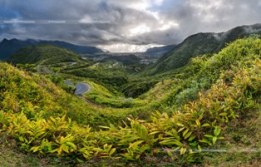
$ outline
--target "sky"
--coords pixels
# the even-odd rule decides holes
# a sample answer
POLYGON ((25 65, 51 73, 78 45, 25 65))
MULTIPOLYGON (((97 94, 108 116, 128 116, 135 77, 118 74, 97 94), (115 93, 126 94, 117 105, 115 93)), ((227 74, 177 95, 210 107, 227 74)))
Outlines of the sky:
POLYGON ((180 42, 190 35, 200 32, 221 32, 237 26, 261 23, 261 0, 22 0, 0 0, 0 39, 7 38, 29 39, 27 38, 53 40, 60 40, 82 45, 96 46, 112 52, 136 52, 143 51, 150 47, 157 46, 176 44, 180 42))

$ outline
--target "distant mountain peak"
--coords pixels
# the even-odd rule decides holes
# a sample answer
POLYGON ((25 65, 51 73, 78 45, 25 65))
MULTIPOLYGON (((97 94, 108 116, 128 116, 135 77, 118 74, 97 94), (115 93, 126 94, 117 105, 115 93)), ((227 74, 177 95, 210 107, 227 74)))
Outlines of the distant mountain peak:
POLYGON ((9 40, 5 38, 1 41, 4 42, 8 41, 9 40))

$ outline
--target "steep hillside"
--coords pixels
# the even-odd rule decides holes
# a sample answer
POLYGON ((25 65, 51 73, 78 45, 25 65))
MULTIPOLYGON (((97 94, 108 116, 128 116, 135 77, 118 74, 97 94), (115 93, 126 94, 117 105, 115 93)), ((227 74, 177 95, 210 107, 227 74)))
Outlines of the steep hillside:
POLYGON ((128 82, 128 78, 126 76, 127 72, 131 70, 129 66, 127 68, 124 64, 118 63, 121 61, 128 63, 136 62, 138 60, 132 59, 134 57, 139 60, 138 58, 134 56, 123 58, 115 56, 110 59, 107 59, 101 62, 94 63, 96 62, 86 59, 84 59, 75 53, 59 47, 48 45, 39 45, 35 46, 31 46, 21 49, 11 56, 7 61, 22 68, 43 74, 55 74, 60 75, 67 74, 80 77, 87 78, 91 79, 105 85, 109 88, 116 89, 120 86, 128 82))
POLYGON ((86 55, 90 54, 103 53, 103 51, 102 50, 95 47, 88 46, 84 46, 76 45, 70 43, 59 41, 54 41, 36 40, 30 39, 26 40, 12 39, 9 40, 4 38, 2 42, 0 42, 0 60, 5 60, 9 58, 9 57, 20 49, 26 47, 36 45, 51 45, 64 48, 79 54, 86 54, 86 55))
POLYGON ((101 103, 91 104, 102 100, 99 94, 110 99, 112 95, 103 88, 99 91, 94 90, 91 95, 86 95, 82 99, 71 96, 41 76, 21 71, 7 64, 0 63, 0 136, 6 136, 3 143, 12 143, 25 152, 36 154, 40 157, 57 157, 61 161, 67 161, 71 164, 87 161, 85 165, 109 165, 114 164, 119 166, 148 164, 162 166, 191 166, 196 164, 207 165, 221 164, 221 166, 236 165, 240 162, 246 164, 253 162, 260 162, 260 153, 254 152, 232 154, 237 158, 229 159, 234 147, 260 150, 261 146, 260 139, 260 130, 261 70, 261 39, 255 38, 236 40, 217 54, 194 58, 187 66, 173 71, 169 74, 146 94, 139 98, 142 106, 133 105, 131 109, 118 109, 106 106, 101 103), (120 121, 124 112, 126 118, 122 124, 120 121), (225 153, 215 152, 216 149, 225 150, 225 153), (99 99, 89 103, 88 98, 99 99))
POLYGON ((100 49, 92 46, 87 46, 77 45, 69 43, 62 41, 46 41, 42 40, 38 43, 40 44, 53 45, 59 47, 61 47, 74 52, 78 54, 90 54, 90 55, 92 54, 103 53, 103 50, 100 49))
POLYGON ((1 43, 0 44, 0 60, 5 60, 7 59, 18 50, 24 47, 26 47, 30 45, 35 45, 35 41, 27 40, 29 41, 22 42, 17 39, 10 39, 12 40, 3 39, 1 43))
MULTIPOLYGON (((45 118, 61 116, 67 116, 71 119, 79 124, 92 125, 103 125, 111 121, 117 121, 117 119, 123 119, 125 115, 123 114, 121 118, 118 113, 115 114, 111 113, 107 115, 105 110, 102 111, 98 110, 94 112, 94 107, 89 104, 83 99, 74 96, 68 93, 60 87, 56 85, 44 76, 36 74, 25 72, 17 69, 12 66, 5 63, 0 63, 0 110, 4 112, 24 113, 28 118, 32 119, 41 118, 45 118)), ((103 91, 108 91, 100 86, 99 85, 99 89, 103 89, 103 91)), ((92 82, 89 83, 93 86, 92 82)))
POLYGON ((168 46, 158 47, 150 48, 146 50, 145 54, 149 56, 147 57, 154 58, 159 58, 170 51, 176 47, 176 45, 166 45, 168 46))
POLYGON ((148 74, 153 74, 165 72, 173 69, 181 67, 188 63, 191 58, 199 55, 216 53, 226 46, 226 44, 231 42, 237 39, 250 36, 254 34, 258 34, 261 35, 261 24, 255 24, 257 25, 245 26, 237 27, 233 29, 223 33, 201 33, 193 35, 184 40, 181 44, 177 45, 174 49, 169 52, 157 61, 157 63, 144 72, 148 74))

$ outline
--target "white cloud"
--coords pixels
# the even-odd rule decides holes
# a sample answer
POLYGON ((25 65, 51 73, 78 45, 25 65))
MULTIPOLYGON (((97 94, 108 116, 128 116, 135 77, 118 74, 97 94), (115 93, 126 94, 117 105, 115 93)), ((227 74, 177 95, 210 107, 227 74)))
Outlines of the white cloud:
POLYGON ((164 0, 108 0, 109 3, 119 6, 123 5, 123 6, 135 9, 137 10, 146 11, 149 7, 157 5, 155 6, 161 6, 163 4, 164 0))
POLYGON ((134 26, 136 27, 130 29, 129 32, 128 36, 133 37, 133 36, 137 36, 143 34, 148 33, 152 31, 150 26, 149 26, 145 24, 141 24, 137 26, 134 26))
POLYGON ((155 47, 164 46, 162 45, 153 44, 145 45, 139 45, 129 44, 117 43, 119 44, 105 45, 98 45, 98 47, 111 52, 123 53, 123 52, 127 53, 125 52, 143 52, 150 48, 155 47))
POLYGON ((173 21, 166 21, 162 22, 160 27, 157 29, 160 31, 164 31, 174 28, 179 28, 179 24, 173 21))
POLYGON ((85 15, 82 19, 79 20, 80 23, 92 23, 93 21, 93 20, 89 15, 85 15))

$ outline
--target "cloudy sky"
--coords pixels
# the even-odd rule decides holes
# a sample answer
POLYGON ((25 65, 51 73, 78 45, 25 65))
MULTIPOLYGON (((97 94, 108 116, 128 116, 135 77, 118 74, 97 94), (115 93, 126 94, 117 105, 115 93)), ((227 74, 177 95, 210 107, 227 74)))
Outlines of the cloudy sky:
POLYGON ((17 38, 21 39, 32 38, 37 39, 60 40, 71 42, 76 44, 97 46, 115 52, 141 51, 152 46, 174 44, 181 42, 186 36, 199 32, 218 32, 227 30, 236 26, 243 25, 253 24, 261 22, 261 0, 0 0, 0 40, 4 38, 17 38))

